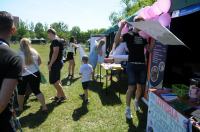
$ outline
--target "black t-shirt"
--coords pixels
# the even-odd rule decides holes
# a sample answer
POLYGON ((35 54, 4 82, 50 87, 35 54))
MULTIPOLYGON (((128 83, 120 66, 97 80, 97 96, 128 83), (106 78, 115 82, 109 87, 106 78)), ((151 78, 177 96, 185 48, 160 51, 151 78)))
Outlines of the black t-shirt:
MULTIPOLYGON (((0 40, 0 89, 1 91, 1 86, 4 79, 17 79, 17 80, 21 79, 22 65, 22 61, 20 57, 13 51, 9 48, 8 43, 7 44, 4 40, 0 40)), ((2 124, 1 122, 6 120, 10 120, 12 114, 10 110, 11 110, 11 101, 7 106, 5 110, 0 114, 0 124, 2 124)))
POLYGON ((50 62, 53 52, 53 48, 55 47, 59 47, 59 51, 58 56, 55 62, 53 63, 58 63, 62 61, 63 57, 63 52, 64 48, 63 47, 63 42, 62 44, 61 40, 56 39, 54 40, 53 40, 50 46, 50 50, 49 59, 50 62))
POLYGON ((138 33, 130 32, 129 32, 123 35, 123 41, 127 43, 127 46, 129 51, 128 62, 137 62, 144 63, 145 61, 144 48, 147 43, 147 41, 140 36, 139 35, 138 33))

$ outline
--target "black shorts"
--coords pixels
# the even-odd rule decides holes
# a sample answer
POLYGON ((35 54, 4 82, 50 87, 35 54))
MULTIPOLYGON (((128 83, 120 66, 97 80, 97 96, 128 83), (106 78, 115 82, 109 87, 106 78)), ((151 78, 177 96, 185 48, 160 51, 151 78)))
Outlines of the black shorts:
POLYGON ((82 82, 82 86, 84 90, 88 89, 88 87, 90 83, 90 81, 85 81, 87 82, 82 82))
POLYGON ((128 81, 128 85, 132 85, 141 84, 143 85, 146 84, 147 72, 147 68, 145 64, 133 64, 129 62, 128 63, 127 67, 128 81))
POLYGON ((73 60, 74 58, 74 53, 72 52, 68 52, 67 56, 67 60, 73 60))
POLYGON ((33 76, 32 74, 25 76, 22 77, 22 81, 19 81, 17 88, 19 96, 20 95, 25 95, 25 93, 27 89, 27 85, 28 83, 32 91, 35 95, 37 95, 41 93, 40 88, 40 82, 41 76, 39 71, 34 73, 32 73, 38 77, 33 76))
POLYGON ((49 71, 49 80, 50 84, 54 84, 55 83, 59 80, 60 80, 60 74, 63 64, 64 63, 59 62, 61 63, 54 63, 51 68, 51 71, 49 71))

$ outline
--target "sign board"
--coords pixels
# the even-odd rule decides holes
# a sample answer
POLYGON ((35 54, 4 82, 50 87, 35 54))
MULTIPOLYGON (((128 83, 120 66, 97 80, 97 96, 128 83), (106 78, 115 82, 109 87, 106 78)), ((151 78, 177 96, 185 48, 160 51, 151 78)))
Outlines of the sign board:
POLYGON ((169 30, 165 27, 161 25, 158 21, 151 20, 148 20, 144 21, 129 23, 133 25, 133 27, 137 28, 143 31, 149 35, 156 40, 157 40, 163 44, 166 45, 181 45, 185 46, 185 44, 179 39, 169 30))
POLYGON ((172 107, 169 105, 163 100, 158 96, 152 92, 150 92, 149 95, 148 114, 147 121, 147 125, 146 132, 188 132, 190 127, 189 126, 189 120, 183 116, 183 115, 178 112, 172 107))

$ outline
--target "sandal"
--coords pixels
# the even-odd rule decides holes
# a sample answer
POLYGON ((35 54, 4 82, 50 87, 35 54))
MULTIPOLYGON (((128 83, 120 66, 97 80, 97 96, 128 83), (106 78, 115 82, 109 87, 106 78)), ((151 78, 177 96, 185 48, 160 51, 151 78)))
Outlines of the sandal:
POLYGON ((68 98, 64 97, 61 97, 55 102, 58 103, 62 103, 68 98))
POLYGON ((56 96, 55 97, 51 97, 50 100, 56 101, 60 98, 56 96))
POLYGON ((20 112, 24 111, 22 110, 24 109, 15 108, 15 111, 20 112))

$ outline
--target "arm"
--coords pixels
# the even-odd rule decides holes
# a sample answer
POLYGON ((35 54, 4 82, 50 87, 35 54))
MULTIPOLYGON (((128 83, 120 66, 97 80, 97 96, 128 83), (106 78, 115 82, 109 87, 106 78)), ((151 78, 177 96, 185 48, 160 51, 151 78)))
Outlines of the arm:
POLYGON ((79 47, 78 44, 72 43, 72 45, 73 47, 78 48, 79 47))
POLYGON ((2 113, 6 107, 10 100, 14 90, 15 89, 18 82, 17 79, 4 79, 2 83, 0 94, 0 113, 2 113))
POLYGON ((40 54, 38 57, 38 65, 41 65, 42 61, 41 60, 40 54))
POLYGON ((49 72, 51 69, 52 64, 56 61, 56 60, 58 56, 59 51, 59 47, 55 47, 53 48, 53 52, 49 65, 48 66, 49 72))
POLYGON ((114 41, 115 43, 119 43, 123 40, 122 39, 120 36, 121 36, 121 32, 124 27, 126 23, 126 21, 124 20, 122 21, 121 22, 121 26, 120 26, 118 31, 115 36, 114 41))

